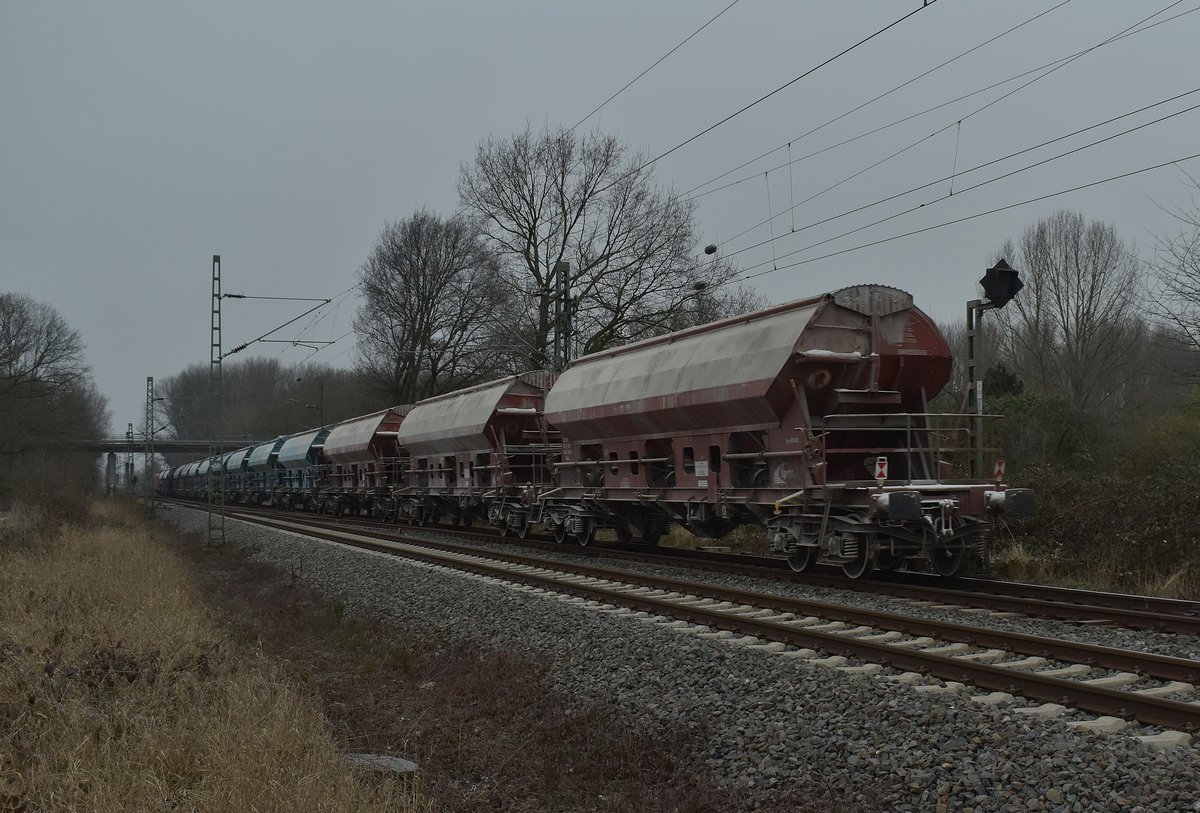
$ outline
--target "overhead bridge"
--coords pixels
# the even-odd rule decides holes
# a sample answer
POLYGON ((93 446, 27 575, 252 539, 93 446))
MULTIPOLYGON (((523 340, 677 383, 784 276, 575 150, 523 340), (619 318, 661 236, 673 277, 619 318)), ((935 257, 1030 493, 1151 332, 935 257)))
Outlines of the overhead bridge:
MULTIPOLYGON (((105 453, 143 452, 145 448, 144 438, 135 437, 132 443, 125 437, 60 441, 50 444, 60 448, 64 447, 75 450, 105 453)), ((190 452, 199 455, 206 454, 210 446, 210 441, 203 439, 190 439, 156 438, 154 442, 154 452, 159 453, 190 452)), ((243 438, 223 438, 212 443, 213 447, 221 452, 231 451, 265 442, 270 439, 243 438)))

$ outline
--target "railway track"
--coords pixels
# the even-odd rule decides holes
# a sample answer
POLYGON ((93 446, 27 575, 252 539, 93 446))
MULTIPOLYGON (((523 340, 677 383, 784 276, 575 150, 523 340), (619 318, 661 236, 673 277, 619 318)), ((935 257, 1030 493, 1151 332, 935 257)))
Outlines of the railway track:
MULTIPOLYGON (((502 542, 528 549, 570 553, 585 558, 602 557, 699 570, 718 569, 722 572, 907 599, 934 608, 974 608, 1091 625, 1107 625, 1139 630, 1200 635, 1200 602, 974 578, 945 579, 921 573, 881 573, 875 579, 853 580, 831 572, 794 573, 781 558, 677 548, 639 548, 635 546, 596 546, 583 548, 534 537, 523 539, 499 536, 496 532, 454 526, 430 525, 419 530, 446 533, 494 544, 502 542)), ((385 529, 396 533, 398 525, 360 516, 340 520, 365 529, 385 529)), ((237 511, 261 511, 280 516, 320 516, 257 506, 235 506, 237 511)), ((198 506, 196 501, 171 499, 181 505, 198 506)))
POLYGON ((1200 731, 1200 704, 1171 698, 1195 697, 1195 683, 1200 680, 1200 662, 1182 659, 767 594, 580 563, 565 562, 412 537, 378 529, 348 530, 345 522, 301 515, 282 518, 257 512, 232 511, 235 519, 415 560, 429 566, 454 569, 525 589, 571 596, 595 609, 643 615, 648 620, 849 672, 874 673, 888 667, 901 671, 891 679, 912 684, 915 691, 961 694, 967 684, 987 693, 971 698, 982 703, 1010 702, 1015 693, 1042 705, 1015 709, 1015 713, 1057 717, 1070 707, 1099 716, 1099 720, 1078 720, 1068 724, 1117 731, 1133 721, 1174 731, 1142 736, 1148 742, 1179 744, 1191 739, 1173 732, 1200 731), (848 658, 865 662, 850 666, 848 658))

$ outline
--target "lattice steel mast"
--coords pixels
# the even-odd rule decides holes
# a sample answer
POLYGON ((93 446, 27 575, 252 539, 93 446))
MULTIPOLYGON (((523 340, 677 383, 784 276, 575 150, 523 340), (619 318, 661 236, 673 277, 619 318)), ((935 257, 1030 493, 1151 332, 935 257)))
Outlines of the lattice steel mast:
POLYGON ((147 502, 150 508, 154 508, 155 474, 154 447, 154 410, 155 398, 153 377, 146 377, 145 427, 145 470, 147 502))
POLYGON ((209 463, 207 487, 208 505, 208 545, 213 546, 224 546, 225 540, 224 469, 216 471, 213 465, 220 465, 215 459, 218 453, 222 421, 221 414, 223 397, 222 374, 221 299, 221 276, 220 255, 213 255, 210 344, 209 421, 209 463))

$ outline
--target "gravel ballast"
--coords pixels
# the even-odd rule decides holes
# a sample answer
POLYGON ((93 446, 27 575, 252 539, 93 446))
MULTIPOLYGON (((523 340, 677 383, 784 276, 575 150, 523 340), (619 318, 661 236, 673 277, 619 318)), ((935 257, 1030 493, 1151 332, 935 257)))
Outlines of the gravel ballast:
MULTIPOLYGON (((934 811, 1200 810, 1200 749, 1153 749, 1125 736, 1096 734, 1013 713, 1012 708, 981 706, 960 696, 932 697, 875 676, 846 674, 793 659, 715 641, 377 554, 228 519, 227 538, 251 551, 251 557, 293 572, 350 612, 394 624, 396 631, 432 629, 493 648, 519 652, 546 664, 555 688, 580 700, 614 704, 641 726, 654 731, 679 726, 697 733, 695 762, 728 785, 746 789, 747 808, 779 792, 801 789, 817 795, 859 802, 864 810, 934 811)), ((200 530, 206 521, 202 511, 174 509, 183 530, 200 530)))
MULTIPOLYGON (((708 583, 736 589, 825 602, 941 621, 946 621, 1007 631, 1133 650, 1200 661, 1200 636, 1071 623, 1054 619, 965 612, 961 609, 936 609, 930 604, 917 604, 883 594, 810 585, 788 580, 723 573, 717 568, 672 567, 668 565, 642 563, 623 559, 595 559, 590 556, 582 561, 615 569, 708 583)), ((489 543, 444 533, 421 531, 399 527, 405 534, 478 547, 482 549, 514 552, 514 548, 502 542, 489 543)), ((539 550, 529 552, 536 557, 579 563, 582 559, 567 546, 563 552, 539 550)))

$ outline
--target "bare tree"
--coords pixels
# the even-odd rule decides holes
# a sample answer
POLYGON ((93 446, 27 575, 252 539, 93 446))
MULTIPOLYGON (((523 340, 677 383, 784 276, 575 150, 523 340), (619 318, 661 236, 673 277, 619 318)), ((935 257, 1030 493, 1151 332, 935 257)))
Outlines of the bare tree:
POLYGON ((965 412, 966 401, 967 377, 966 361, 967 353, 965 321, 959 319, 952 321, 938 321, 938 327, 950 348, 952 356, 950 377, 945 386, 935 397, 932 407, 933 411, 950 412, 965 412))
MULTIPOLYGON (((251 357, 234 362, 226 362, 223 372, 222 435, 255 439, 270 438, 368 413, 392 404, 391 399, 372 392, 360 373, 311 363, 290 367, 273 358, 251 357)), ((209 369, 207 364, 195 364, 159 382, 158 391, 164 398, 161 407, 164 416, 161 426, 174 436, 181 438, 207 438, 209 399, 209 369)), ((193 459, 194 455, 168 456, 171 463, 193 459)))
MULTIPOLYGON (((1167 339, 1173 339, 1178 348, 1177 352, 1172 354, 1176 372, 1181 373, 1193 382, 1200 380, 1200 366, 1197 362, 1197 356, 1200 352, 1200 205, 1194 198, 1189 209, 1178 207, 1164 208, 1180 223, 1177 233, 1160 235, 1153 258, 1148 264, 1151 280, 1148 301, 1150 314, 1163 323, 1168 331, 1167 339)), ((1200 182, 1188 175, 1194 186, 1200 187, 1200 182)))
POLYGON ((7 293, 0 295, 0 395, 16 398, 40 398, 86 374, 90 371, 83 357, 83 344, 80 337, 51 306, 22 295, 7 293))
MULTIPOLYGON (((514 296, 513 309, 503 315, 510 339, 524 348, 524 363, 540 367, 547 363, 553 328, 557 262, 571 263, 571 297, 568 305, 577 352, 585 354, 677 328, 698 297, 698 283, 710 292, 731 282, 737 273, 727 262, 697 262, 693 203, 653 184, 650 170, 641 168, 639 156, 626 159, 624 147, 612 136, 595 133, 581 136, 562 129, 535 133, 528 129, 508 139, 489 138, 479 145, 473 161, 462 166, 458 188, 463 208, 478 216, 489 243, 495 248, 514 296)), ((719 299, 710 298, 707 305, 721 304, 719 299)))
POLYGON ((53 307, 20 294, 0 293, 0 454, 6 461, 0 468, 0 502, 4 502, 33 480, 32 469, 60 474, 54 487, 59 493, 70 481, 83 486, 96 476, 94 455, 74 453, 59 445, 64 440, 97 438, 105 431, 109 419, 105 399, 97 392, 84 357, 84 346, 80 337, 53 307))
POLYGON ((477 229, 464 217, 444 218, 424 210, 385 228, 359 274, 364 300, 354 324, 358 337, 358 368, 379 390, 389 393, 395 402, 410 402, 475 383, 495 371, 501 351, 493 340, 495 320, 508 309, 509 292, 499 279, 497 259, 481 238, 477 229))
POLYGON ((1130 402, 1130 385, 1138 375, 1138 354, 1147 334, 1136 309, 1140 292, 1139 265, 1133 250, 1119 237, 1112 226, 1099 221, 1087 223, 1081 214, 1060 210, 1026 229, 1016 247, 1010 240, 996 254, 1015 259, 1026 287, 1006 308, 989 315, 988 342, 998 342, 1002 357, 1025 383, 1038 392, 1054 395, 1092 414, 1107 410, 1120 410, 1130 402))

